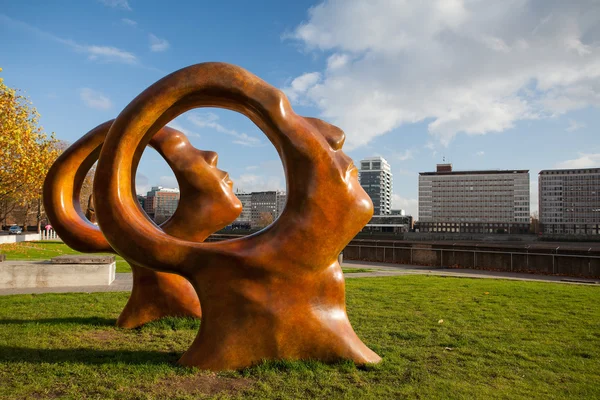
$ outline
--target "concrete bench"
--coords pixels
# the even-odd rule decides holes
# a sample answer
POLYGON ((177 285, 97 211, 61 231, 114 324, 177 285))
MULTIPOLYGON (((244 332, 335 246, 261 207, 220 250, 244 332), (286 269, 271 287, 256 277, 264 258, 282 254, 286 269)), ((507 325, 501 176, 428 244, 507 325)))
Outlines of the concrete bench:
POLYGON ((54 287, 108 286, 114 281, 115 277, 116 264, 114 256, 102 256, 79 255, 75 256, 58 256, 49 261, 5 261, 0 264, 0 289, 27 288, 54 287))

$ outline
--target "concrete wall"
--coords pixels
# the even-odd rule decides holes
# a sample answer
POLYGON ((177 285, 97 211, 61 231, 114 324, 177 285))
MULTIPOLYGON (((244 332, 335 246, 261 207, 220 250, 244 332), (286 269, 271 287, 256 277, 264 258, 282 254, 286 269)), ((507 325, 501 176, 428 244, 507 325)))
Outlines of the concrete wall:
POLYGON ((0 289, 25 288, 50 287, 65 287, 100 286, 109 285, 114 281, 115 277, 116 263, 104 264, 55 264, 45 261, 9 261, 0 263, 0 289))
POLYGON ((33 241, 40 240, 40 234, 36 233, 24 233, 20 235, 0 235, 0 244, 14 243, 28 241, 33 241))

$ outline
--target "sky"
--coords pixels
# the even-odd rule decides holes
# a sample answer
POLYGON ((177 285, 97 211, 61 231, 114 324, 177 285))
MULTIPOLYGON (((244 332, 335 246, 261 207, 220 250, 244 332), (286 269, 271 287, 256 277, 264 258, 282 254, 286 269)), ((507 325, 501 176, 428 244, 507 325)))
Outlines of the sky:
MULTIPOLYGON (((436 163, 451 162, 455 170, 492 169, 529 169, 531 185, 531 212, 537 211, 537 177, 541 169, 600 167, 600 0, 438 0, 424 1, 399 0, 255 1, 59 0, 47 3, 35 0, 3 1, 0 10, 0 72, 8 86, 23 90, 41 115, 41 125, 62 140, 73 142, 100 123, 113 118, 140 92, 167 74, 196 63, 218 60, 239 65, 284 91, 298 114, 321 118, 342 128, 348 136, 343 150, 357 162, 364 157, 382 156, 391 164, 394 181, 393 208, 404 208, 408 214, 418 216, 418 172, 434 171, 436 163)), ((219 152, 219 167, 229 172, 237 190, 285 190, 285 177, 277 153, 261 131, 244 116, 227 110, 204 108, 186 112, 168 125, 185 132, 196 147, 219 152)), ((175 177, 157 153, 148 148, 141 161, 136 181, 139 194, 154 186, 176 187, 175 177)))

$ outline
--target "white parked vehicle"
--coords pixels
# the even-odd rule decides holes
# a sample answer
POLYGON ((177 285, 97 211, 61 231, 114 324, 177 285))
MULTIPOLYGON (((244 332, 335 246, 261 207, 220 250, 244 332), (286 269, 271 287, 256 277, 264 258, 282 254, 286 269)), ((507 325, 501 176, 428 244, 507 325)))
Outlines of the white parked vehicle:
POLYGON ((11 226, 9 229, 9 234, 21 235, 20 234, 22 233, 22 228, 19 226, 18 226, 14 225, 16 226, 11 226))

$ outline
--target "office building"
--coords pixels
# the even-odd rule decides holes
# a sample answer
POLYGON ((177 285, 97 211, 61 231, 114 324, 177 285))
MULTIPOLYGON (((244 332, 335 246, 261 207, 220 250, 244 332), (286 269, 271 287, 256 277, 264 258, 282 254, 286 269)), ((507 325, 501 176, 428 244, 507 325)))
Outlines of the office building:
POLYGON ((147 194, 144 209, 149 216, 157 222, 163 222, 172 215, 173 215, 178 206, 180 195, 179 189, 164 188, 160 186, 154 186, 147 194))
POLYGON ((380 157, 369 157, 360 161, 359 176, 359 181, 362 187, 370 197, 373 203, 374 209, 374 215, 389 215, 391 212, 392 190, 393 179, 390 166, 384 158, 380 157))
POLYGON ((263 227, 270 220, 274 221, 282 213, 286 203, 287 197, 285 192, 281 191, 263 191, 249 193, 239 192, 235 194, 241 202, 243 210, 239 217, 233 223, 234 228, 246 229, 263 227), (271 216, 265 216, 266 212, 271 216))
POLYGON ((600 168, 585 168, 579 169, 543 170, 539 174, 539 215, 542 232, 550 234, 577 234, 598 235, 600 226, 600 168))
POLYGON ((141 208, 145 210, 145 208, 146 196, 141 195, 137 195, 137 199, 139 204, 140 204, 141 208))
POLYGON ((277 197, 276 202, 277 200, 277 206, 276 210, 277 216, 278 217, 281 215, 285 207, 287 200, 287 196, 285 192, 279 191, 281 192, 277 192, 277 197))
POLYGON ((529 170, 500 170, 452 171, 452 164, 438 164, 435 172, 423 172, 419 174, 419 210, 418 227, 421 232, 501 233, 525 233, 529 232, 530 216, 529 170))
POLYGON ((252 197, 251 193, 238 192, 236 195, 240 201, 242 205, 242 211, 236 220, 234 224, 238 223, 242 225, 247 224, 249 225, 251 221, 251 213, 252 209, 251 204, 251 197, 252 197))
POLYGON ((271 214, 270 220, 273 221, 278 217, 283 210, 286 200, 286 193, 279 191, 265 191, 261 192, 251 192, 251 224, 252 228, 264 227, 267 221, 265 219, 265 213, 271 214))

